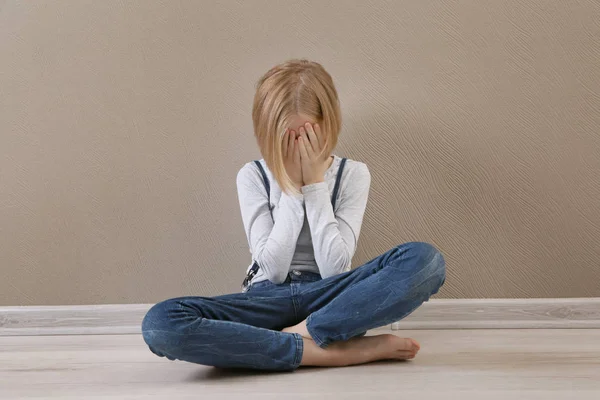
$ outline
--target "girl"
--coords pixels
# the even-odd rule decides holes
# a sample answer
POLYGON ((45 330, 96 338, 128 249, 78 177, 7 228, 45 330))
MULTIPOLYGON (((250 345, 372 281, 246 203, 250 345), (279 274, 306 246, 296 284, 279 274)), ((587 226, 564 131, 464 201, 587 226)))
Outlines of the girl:
POLYGON ((160 356, 218 367, 233 367, 269 370, 293 370, 302 365, 321 366, 344 366, 386 359, 412 359, 421 348, 416 341, 391 335, 364 336, 365 331, 403 319, 437 291, 446 279, 443 256, 431 244, 409 243, 398 246, 350 272, 350 264, 355 251, 369 192, 370 174, 366 164, 332 155, 342 125, 338 97, 331 77, 320 64, 303 60, 292 60, 272 68, 258 82, 252 113, 255 135, 264 159, 243 166, 237 176, 238 194, 243 222, 253 259, 244 281, 242 293, 213 297, 183 297, 164 301, 152 307, 144 319, 142 326, 143 336, 151 351, 160 356))

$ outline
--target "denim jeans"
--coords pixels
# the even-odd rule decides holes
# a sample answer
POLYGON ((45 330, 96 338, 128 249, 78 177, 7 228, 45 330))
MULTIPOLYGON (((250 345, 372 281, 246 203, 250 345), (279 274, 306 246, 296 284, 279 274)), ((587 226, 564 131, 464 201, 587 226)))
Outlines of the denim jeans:
POLYGON ((291 271, 285 283, 277 285, 267 281, 255 283, 248 292, 212 297, 184 297, 167 300, 157 304, 150 309, 142 323, 143 338, 152 352, 160 356, 206 365, 225 368, 244 368, 279 371, 294 370, 300 365, 303 352, 303 338, 298 334, 280 332, 283 328, 292 326, 306 319, 308 331, 317 345, 323 348, 335 341, 344 341, 363 334, 368 330, 403 319, 439 290, 445 279, 445 266, 443 256, 430 244, 414 242, 398 246, 354 270, 325 279, 314 273, 291 271))

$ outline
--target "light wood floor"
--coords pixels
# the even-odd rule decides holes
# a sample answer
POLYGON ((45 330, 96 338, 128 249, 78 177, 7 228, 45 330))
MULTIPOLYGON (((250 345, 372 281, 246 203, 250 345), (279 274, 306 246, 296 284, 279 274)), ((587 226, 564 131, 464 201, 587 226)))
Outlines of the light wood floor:
POLYGON ((226 371, 158 358, 148 351, 139 335, 0 337, 0 399, 220 399, 286 399, 416 399, 420 400, 437 399, 543 399, 600 399, 600 330, 472 330, 400 331, 395 334, 412 337, 421 342, 422 350, 417 358, 410 362, 390 362, 336 369, 301 369, 293 373, 262 373, 226 371))

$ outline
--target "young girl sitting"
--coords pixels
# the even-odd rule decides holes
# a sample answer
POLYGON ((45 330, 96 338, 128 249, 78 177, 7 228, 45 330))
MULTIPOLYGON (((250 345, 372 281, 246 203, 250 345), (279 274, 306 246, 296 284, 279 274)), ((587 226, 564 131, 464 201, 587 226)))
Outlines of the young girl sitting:
POLYGON ((342 126, 338 96, 331 77, 320 64, 303 60, 292 60, 271 69, 259 80, 253 106, 254 131, 263 159, 243 165, 236 178, 242 218, 252 257, 241 293, 212 297, 184 297, 167 300, 152 307, 144 319, 142 327, 143 336, 151 351, 160 356, 223 368, 249 368, 267 370, 293 370, 300 366, 344 366, 386 359, 412 359, 421 348, 416 341, 389 334, 363 336, 367 330, 386 325, 406 317, 440 288, 445 279, 444 259, 438 250, 429 244, 416 242, 399 245, 354 270, 349 270, 359 236, 370 185, 370 174, 366 164, 332 155, 342 126))

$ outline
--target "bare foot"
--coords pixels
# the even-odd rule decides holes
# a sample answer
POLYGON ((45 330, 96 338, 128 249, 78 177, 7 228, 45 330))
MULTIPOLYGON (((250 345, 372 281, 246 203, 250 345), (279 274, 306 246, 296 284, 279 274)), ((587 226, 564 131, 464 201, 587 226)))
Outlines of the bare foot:
POLYGON ((379 360, 406 360, 414 358, 419 350, 421 345, 413 339, 407 338, 401 338, 391 334, 382 334, 382 335, 359 337, 342 342, 337 342, 330 344, 327 348, 323 349, 318 346, 310 339, 304 339, 304 350, 301 365, 324 366, 344 366, 367 363, 379 360))
POLYGON ((382 360, 393 360, 391 359, 405 360, 414 358, 420 349, 419 343, 413 339, 409 338, 403 338, 390 334, 381 334, 383 335, 369 336, 358 338, 354 338, 344 342, 334 343, 328 347, 337 346, 343 350, 360 353, 360 357, 357 358, 358 363, 382 360))

